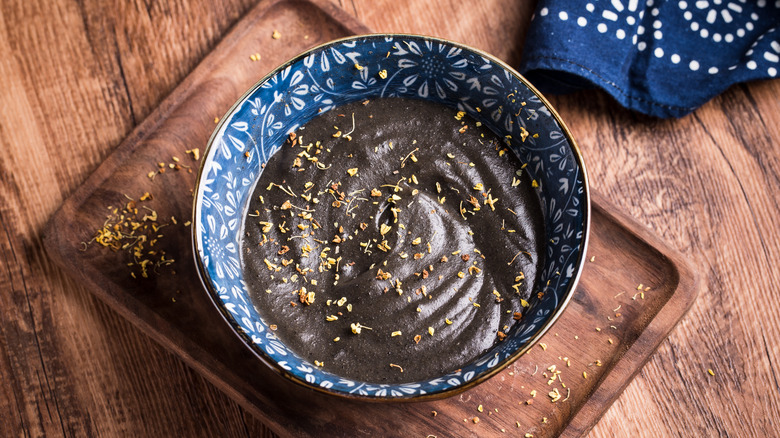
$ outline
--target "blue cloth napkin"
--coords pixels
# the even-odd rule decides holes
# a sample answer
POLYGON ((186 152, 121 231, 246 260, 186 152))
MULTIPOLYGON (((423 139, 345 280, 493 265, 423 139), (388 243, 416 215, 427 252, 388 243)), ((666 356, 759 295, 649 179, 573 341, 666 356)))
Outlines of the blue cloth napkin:
POLYGON ((686 115, 733 84, 751 80, 776 77, 780 68, 780 0, 684 0, 680 1, 640 0, 583 1, 579 0, 540 0, 531 23, 519 71, 544 93, 564 93, 587 88, 600 87, 627 108, 658 117, 680 117, 686 115))

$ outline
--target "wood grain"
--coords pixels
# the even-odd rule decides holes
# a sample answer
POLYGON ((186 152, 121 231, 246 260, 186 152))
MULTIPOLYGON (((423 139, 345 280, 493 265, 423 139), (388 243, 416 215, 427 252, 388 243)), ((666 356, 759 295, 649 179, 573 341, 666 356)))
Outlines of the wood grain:
MULTIPOLYGON (((111 151, 150 112, 215 45, 230 26, 252 6, 248 0, 172 2, 127 2, 119 7, 96 1, 55 0, 50 2, 9 0, 0 3, 0 225, 0 436, 234 436, 266 434, 262 425, 177 359, 141 334, 51 263, 41 247, 41 229, 51 214, 111 151)), ((769 81, 736 86, 681 121, 658 121, 628 113, 600 92, 580 93, 552 100, 585 149, 594 187, 695 261, 704 281, 703 293, 687 317, 591 433, 595 436, 766 436, 779 429, 780 394, 777 378, 780 320, 772 310, 778 303, 777 243, 779 238, 777 194, 780 128, 777 99, 780 83, 769 81)), ((481 2, 441 1, 434 9, 422 0, 344 2, 344 8, 377 31, 405 31, 449 37, 489 51, 516 65, 532 5, 498 0, 481 2)))
POLYGON ((249 2, 224 3, 219 7, 193 4, 187 11, 174 9, 173 4, 151 5, 125 2, 117 9, 104 2, 5 2, 0 5, 0 73, 3 91, 0 95, 0 220, 0 316, 0 436, 187 436, 244 435, 265 433, 265 428, 201 377, 128 324, 60 270, 53 267, 41 246, 41 231, 49 217, 65 198, 192 68, 249 6, 249 2))
POLYGON ((423 404, 366 405, 305 391, 273 375, 231 334, 202 290, 192 260, 189 228, 180 224, 169 225, 154 248, 177 262, 174 271, 164 271, 148 280, 129 280, 128 252, 113 252, 96 245, 82 247, 74 242, 88 241, 103 224, 106 207, 124 204, 128 197, 150 192, 155 198, 142 204, 157 211, 158 217, 188 217, 195 174, 184 169, 148 177, 147 172, 169 156, 184 156, 185 149, 206 143, 214 127, 211 115, 221 112, 271 68, 311 45, 367 30, 344 13, 333 10, 330 4, 288 0, 253 8, 167 99, 128 137, 66 202, 47 227, 45 243, 53 259, 91 288, 122 315, 178 355, 274 430, 284 436, 317 436, 323 429, 336 436, 375 436, 402 429, 408 434, 442 434, 488 436, 513 427, 540 436, 578 436, 590 429, 636 373, 692 303, 696 289, 693 271, 679 256, 632 221, 613 212, 604 199, 594 194, 590 253, 600 259, 587 265, 570 308, 555 326, 554 332, 543 338, 544 352, 533 351, 513 363, 508 371, 459 396, 423 404), (274 28, 285 29, 281 39, 264 45, 262 64, 249 61, 245 53, 253 53, 257 41, 268 40, 274 28), (545 398, 554 382, 566 399, 555 405, 545 398), (566 368, 566 373, 548 382, 548 367, 566 368), (533 389, 541 395, 532 409, 527 401, 533 389), (637 292, 635 282, 643 282, 650 291, 637 292), (486 412, 475 408, 482 402, 490 405, 486 412), (315 25, 320 33, 309 34, 315 25))

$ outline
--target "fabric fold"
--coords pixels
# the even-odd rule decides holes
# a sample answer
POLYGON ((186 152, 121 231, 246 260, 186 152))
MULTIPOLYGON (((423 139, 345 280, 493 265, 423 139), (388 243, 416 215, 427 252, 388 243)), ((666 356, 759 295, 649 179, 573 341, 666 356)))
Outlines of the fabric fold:
POLYGON ((780 1, 724 0, 661 1, 617 0, 583 2, 575 0, 540 0, 530 26, 519 71, 544 93, 559 94, 597 87, 603 89, 625 107, 650 115, 664 118, 685 116, 734 84, 752 80, 776 77, 780 68, 780 1))

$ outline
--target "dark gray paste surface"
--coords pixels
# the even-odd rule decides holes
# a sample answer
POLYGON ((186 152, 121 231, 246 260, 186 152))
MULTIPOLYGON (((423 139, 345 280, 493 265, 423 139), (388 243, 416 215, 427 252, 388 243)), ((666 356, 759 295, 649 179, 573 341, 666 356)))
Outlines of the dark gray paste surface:
POLYGON ((339 376, 375 383, 399 383, 431 378, 461 368, 491 348, 522 314, 543 262, 544 227, 539 199, 526 172, 519 171, 522 165, 493 133, 450 108, 417 100, 388 98, 345 105, 311 120, 269 160, 258 182, 246 218, 242 251, 243 267, 253 303, 281 341, 304 358, 339 376))

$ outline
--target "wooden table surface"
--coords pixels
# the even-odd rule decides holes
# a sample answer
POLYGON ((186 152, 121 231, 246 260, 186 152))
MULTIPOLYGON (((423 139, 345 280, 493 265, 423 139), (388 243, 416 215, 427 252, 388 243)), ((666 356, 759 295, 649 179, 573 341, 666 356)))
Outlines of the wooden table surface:
MULTIPOLYGON (((254 3, 250 0, 193 1, 4 0, 0 5, 0 313, 0 436, 273 436, 259 421, 176 358, 130 325, 50 262, 42 246, 42 229, 61 203, 197 64, 254 3)), ((780 174, 780 80, 737 85, 684 119, 664 121, 629 113, 599 91, 551 98, 585 153, 593 187, 689 257, 699 270, 703 286, 698 302, 590 434, 594 436, 772 436, 780 427, 780 388, 776 367, 780 350, 780 319, 774 309, 780 306, 780 271, 773 262, 780 258, 780 174)), ((514 65, 518 64, 534 2, 444 0, 433 6, 426 0, 341 0, 338 4, 376 31, 412 32, 446 37, 484 49, 514 65)))

